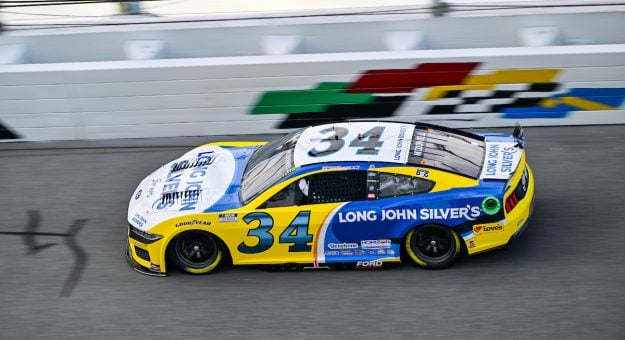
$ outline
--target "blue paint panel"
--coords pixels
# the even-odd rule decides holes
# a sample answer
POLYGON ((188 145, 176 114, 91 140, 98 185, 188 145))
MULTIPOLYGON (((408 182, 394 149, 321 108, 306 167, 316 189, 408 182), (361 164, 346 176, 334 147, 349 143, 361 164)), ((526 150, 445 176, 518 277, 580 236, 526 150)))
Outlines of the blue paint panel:
POLYGON ((625 97, 625 88, 576 88, 570 90, 569 93, 558 96, 558 97, 565 96, 569 96, 578 97, 589 100, 601 103, 607 105, 617 107, 624 103, 625 97))
POLYGON ((473 224, 494 222, 503 219, 503 210, 494 215, 484 214, 481 209, 482 200, 487 196, 495 196, 502 200, 502 188, 503 184, 498 182, 491 185, 486 185, 476 188, 459 188, 442 192, 411 196, 345 203, 332 218, 324 240, 324 249, 326 262, 347 262, 380 259, 398 256, 401 242, 408 231, 417 226, 425 224, 442 224, 453 228, 460 234, 471 231, 473 224), (363 240, 385 241, 392 240, 393 244, 384 248, 370 249, 365 247, 363 240))
POLYGON ((224 195, 216 202, 211 206, 207 208, 204 212, 212 212, 221 211, 238 208, 242 205, 240 198, 239 191, 245 167, 253 152, 258 147, 221 147, 228 150, 233 154, 235 161, 235 174, 224 195))
POLYGON ((519 108, 509 108, 505 109, 501 117, 507 119, 521 119, 544 118, 565 118, 572 109, 563 110, 563 107, 571 108, 567 105, 559 105, 555 108, 551 109, 537 106, 533 107, 519 108))
MULTIPOLYGON (((625 101, 625 88, 574 88, 563 94, 556 95, 549 98, 556 99, 564 97, 576 97, 614 107, 620 107, 625 101)), ((577 107, 563 104, 559 104, 552 108, 540 106, 508 108, 503 108, 501 117, 507 119, 521 119, 544 118, 565 118, 571 111, 585 111, 577 107)))

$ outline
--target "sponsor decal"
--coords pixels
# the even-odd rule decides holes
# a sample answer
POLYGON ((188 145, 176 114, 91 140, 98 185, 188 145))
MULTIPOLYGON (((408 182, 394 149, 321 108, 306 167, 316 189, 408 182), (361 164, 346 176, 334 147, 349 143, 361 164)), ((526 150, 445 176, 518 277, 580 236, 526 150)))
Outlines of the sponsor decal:
POLYGON ((150 271, 157 272, 161 272, 161 268, 159 264, 156 264, 151 262, 150 265, 150 271))
POLYGON ((469 240, 469 243, 468 248, 475 248, 475 244, 474 240, 469 240))
POLYGON ((376 254, 376 251, 372 250, 368 250, 367 253, 368 254, 373 255, 371 254, 376 254))
POLYGON ((388 249, 386 252, 388 253, 386 254, 393 255, 395 254, 395 251, 392 249, 388 249))
POLYGON ((358 244, 356 243, 329 243, 328 246, 329 249, 354 249, 358 248, 358 244))
POLYGON ((352 255, 355 253, 352 251, 341 251, 341 255, 352 255))
POLYGON ((141 228, 142 228, 144 224, 147 224, 147 220, 141 215, 137 213, 134 213, 136 214, 132 217, 131 222, 135 224, 136 227, 141 228))
POLYGON ((361 166, 357 165, 346 166, 336 165, 332 165, 330 166, 324 166, 323 165, 322 170, 359 170, 361 166))
POLYGON ((379 249, 378 251, 377 249, 377 254, 383 255, 387 252, 383 249, 379 249))
POLYGON ((332 256, 334 256, 339 255, 339 251, 325 251, 325 255, 332 256))
POLYGON ((202 152, 197 155, 197 158, 190 160, 184 160, 177 162, 173 163, 171 167, 171 172, 181 171, 186 169, 191 168, 210 165, 215 161, 216 156, 212 150, 207 152, 202 152))
POLYGON ((148 189, 148 193, 146 196, 146 198, 148 198, 155 194, 156 188, 161 181, 161 179, 159 178, 157 179, 152 179, 150 188, 148 189))
POLYGON ((339 223, 369 222, 374 221, 399 220, 437 220, 456 219, 460 218, 472 221, 479 217, 482 211, 480 207, 468 205, 464 207, 444 208, 403 209, 384 209, 380 211, 373 210, 340 212, 337 214, 339 223))
POLYGON ((377 260, 374 260, 370 261, 358 261, 356 264, 356 268, 359 269, 374 269, 381 268, 383 265, 383 261, 377 260))
POLYGON ((219 222, 223 223, 238 222, 238 214, 236 213, 229 213, 225 214, 219 214, 218 219, 219 222))
POLYGON ((208 166, 213 163, 215 157, 212 151, 198 153, 198 157, 194 161, 184 160, 179 162, 173 163, 163 185, 161 193, 161 199, 155 202, 154 207, 158 211, 173 206, 179 198, 180 206, 179 211, 195 210, 200 198, 201 187, 205 176, 208 171, 208 166), (185 169, 192 169, 184 182, 181 181, 185 169), (179 193, 181 185, 185 187, 183 191, 179 193))
POLYGON ((354 253, 356 255, 363 255, 364 253, 364 251, 362 250, 355 250, 354 253))
POLYGON ((139 199, 142 193, 142 189, 138 190, 135 196, 134 195, 135 200, 139 199))
POLYGON ((487 224, 482 224, 473 226, 473 232, 476 234, 494 232, 500 232, 504 231, 504 227, 502 223, 491 223, 487 224))
POLYGON ((419 167, 416 171, 416 176, 425 177, 426 179, 429 175, 429 170, 420 168, 419 167))
POLYGON ((390 248, 391 246, 391 240, 389 239, 384 239, 380 240, 362 240, 361 243, 361 248, 364 249, 373 249, 390 248))
MULTIPOLYGON (((406 137, 406 132, 408 128, 409 127, 405 125, 401 125, 399 133, 397 137, 394 153, 394 158, 392 158, 396 161, 401 161, 404 157, 404 141, 406 137)), ((411 132, 413 131, 412 129, 411 132)))
POLYGON ((421 220, 440 220, 460 218, 473 221, 480 216, 481 212, 480 207, 467 205, 466 207, 452 208, 426 209, 420 209, 419 216, 421 220))
POLYGON ((211 225, 211 222, 209 221, 195 220, 189 220, 191 221, 186 221, 175 224, 176 228, 181 227, 185 227, 194 225, 209 226, 211 225))
POLYGON ((482 178, 491 178, 495 179, 500 178, 507 178, 512 174, 519 159, 521 157, 519 149, 515 147, 515 143, 509 142, 503 142, 499 143, 493 142, 486 142, 486 154, 485 163, 481 175, 482 178))
POLYGON ((520 218, 516 223, 517 227, 521 226, 525 220, 524 218, 520 218))
POLYGON ((419 130, 415 133, 414 147, 412 155, 416 157, 421 158, 423 157, 423 153, 425 149, 426 139, 427 134, 425 131, 419 130))
POLYGON ((350 211, 345 213, 341 212, 338 213, 339 223, 349 223, 365 221, 374 221, 379 220, 375 210, 369 210, 367 211, 358 211, 354 212, 350 211))

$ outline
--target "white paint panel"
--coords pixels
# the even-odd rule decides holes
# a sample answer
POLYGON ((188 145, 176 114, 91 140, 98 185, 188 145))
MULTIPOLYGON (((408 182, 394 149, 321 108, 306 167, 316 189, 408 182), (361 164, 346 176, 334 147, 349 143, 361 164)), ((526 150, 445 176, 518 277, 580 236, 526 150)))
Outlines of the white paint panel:
POLYGON ((129 223, 138 228, 145 231, 157 224, 172 217, 201 212, 213 205, 225 194, 235 174, 235 161, 233 155, 227 150, 217 146, 201 146, 186 153, 179 158, 164 165, 142 180, 129 202, 128 214, 127 218, 129 223), (173 169, 174 164, 182 161, 199 162, 203 165, 182 170, 173 169), (162 199, 163 194, 168 194, 194 191, 184 199, 162 199))
POLYGON ((516 142, 488 142, 487 140, 485 147, 484 163, 480 177, 482 179, 508 179, 513 173, 516 168, 521 157, 522 150, 515 146, 516 142))
POLYGON ((295 166, 324 162, 358 161, 379 162, 388 162, 404 164, 407 162, 410 144, 414 130, 414 125, 410 124, 384 123, 378 122, 351 122, 346 123, 329 124, 307 128, 301 135, 295 147, 294 158, 295 166))

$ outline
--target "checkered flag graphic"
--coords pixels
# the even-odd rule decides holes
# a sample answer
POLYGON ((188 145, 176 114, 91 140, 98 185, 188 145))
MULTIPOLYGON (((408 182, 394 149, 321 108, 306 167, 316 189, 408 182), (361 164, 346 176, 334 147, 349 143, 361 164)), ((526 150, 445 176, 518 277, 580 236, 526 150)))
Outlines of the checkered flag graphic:
POLYGON ((442 99, 436 100, 427 114, 477 113, 501 112, 507 108, 529 107, 538 105, 541 101, 554 95, 560 87, 561 83, 528 83, 524 84, 501 84, 490 90, 449 90, 442 99))

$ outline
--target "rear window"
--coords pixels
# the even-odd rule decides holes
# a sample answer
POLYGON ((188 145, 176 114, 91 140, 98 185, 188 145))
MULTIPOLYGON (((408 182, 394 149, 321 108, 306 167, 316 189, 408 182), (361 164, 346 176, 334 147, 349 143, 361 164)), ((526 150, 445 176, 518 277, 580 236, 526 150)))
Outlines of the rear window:
POLYGON ((431 128, 417 128, 413 136, 408 161, 409 164, 427 166, 456 173, 462 175, 474 178, 478 178, 483 164, 485 148, 484 141, 476 138, 472 138, 470 134, 463 134, 431 128))
POLYGON ((411 176, 387 173, 380 173, 379 178, 379 198, 385 198, 403 196, 429 192, 434 186, 434 182, 427 180, 411 176))

